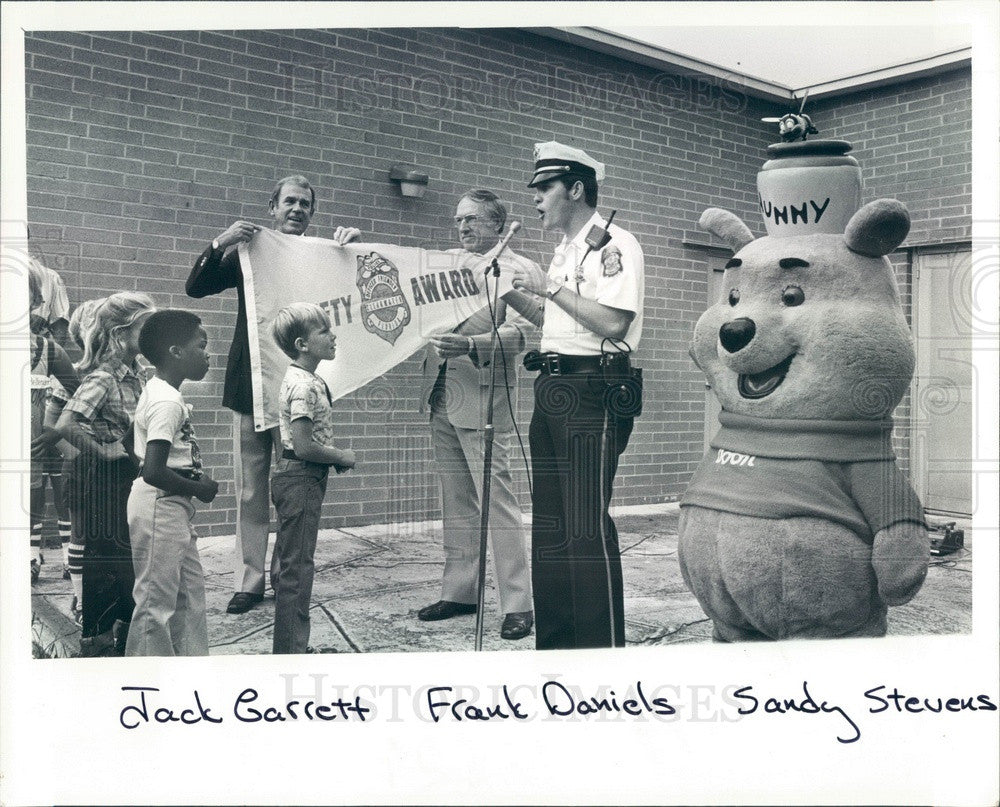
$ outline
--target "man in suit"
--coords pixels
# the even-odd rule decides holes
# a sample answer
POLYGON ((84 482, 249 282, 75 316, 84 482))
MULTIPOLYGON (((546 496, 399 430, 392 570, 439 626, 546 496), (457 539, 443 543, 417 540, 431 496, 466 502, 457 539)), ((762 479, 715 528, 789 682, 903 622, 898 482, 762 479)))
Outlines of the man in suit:
MULTIPOLYGON (((429 399, 433 449, 441 483, 445 560, 441 599, 417 612, 421 621, 435 621, 476 612, 477 602, 485 423, 493 368, 490 364, 492 323, 488 307, 482 307, 452 332, 432 336, 425 364, 425 378, 434 380, 429 399)), ((513 425, 511 386, 516 387, 516 357, 524 349, 528 322, 515 313, 508 321, 506 302, 500 299, 497 306, 496 384, 493 422, 496 435, 493 447, 489 534, 503 619, 501 637, 514 640, 528 636, 533 625, 532 600, 525 534, 510 472, 510 435, 513 425)), ((463 194, 456 207, 455 222, 462 249, 451 252, 470 257, 486 254, 498 244, 508 213, 494 192, 476 189, 463 194)), ((503 262, 536 265, 506 249, 503 262)), ((476 280, 486 288, 480 272, 476 280)))
MULTIPOLYGON (((237 506, 237 525, 234 591, 226 611, 236 614, 248 611, 264 599, 264 568, 269 532, 269 475, 272 450, 281 443, 274 434, 278 429, 259 431, 255 429, 246 305, 238 251, 230 248, 249 240, 262 227, 241 219, 222 232, 198 258, 186 283, 186 292, 190 297, 199 298, 236 288, 238 296, 237 319, 226 371, 222 404, 234 412, 234 463, 237 506)), ((315 192, 305 176, 293 175, 279 180, 274 188, 267 208, 277 231, 292 235, 302 235, 308 227, 315 210, 315 192)), ((361 233, 356 227, 337 227, 332 239, 341 244, 356 240, 361 233)))

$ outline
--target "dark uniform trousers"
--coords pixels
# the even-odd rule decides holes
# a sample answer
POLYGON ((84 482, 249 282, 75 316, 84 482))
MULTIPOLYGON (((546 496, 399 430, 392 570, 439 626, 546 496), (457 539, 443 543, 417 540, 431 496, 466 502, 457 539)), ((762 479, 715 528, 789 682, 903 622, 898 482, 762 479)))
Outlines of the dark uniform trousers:
POLYGON ((535 381, 535 405, 530 428, 532 467, 532 579, 534 594, 536 642, 537 649, 623 647, 624 643, 624 613, 622 573, 617 531, 608 511, 618 459, 627 446, 634 420, 608 411, 604 403, 606 385, 601 375, 589 373, 552 376, 542 372, 535 381))

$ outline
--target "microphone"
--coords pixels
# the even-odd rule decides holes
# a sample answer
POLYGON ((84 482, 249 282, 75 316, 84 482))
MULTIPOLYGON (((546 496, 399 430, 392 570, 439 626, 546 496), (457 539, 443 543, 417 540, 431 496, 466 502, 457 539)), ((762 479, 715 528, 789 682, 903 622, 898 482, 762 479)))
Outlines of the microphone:
POLYGON ((600 249, 607 245, 612 239, 609 230, 617 210, 613 210, 610 215, 603 229, 598 225, 593 225, 584 241, 589 247, 587 255, 591 250, 600 249))
MULTIPOLYGON (((609 229, 617 211, 613 209, 604 228, 597 225, 593 225, 585 239, 588 248, 580 262, 580 267, 594 249, 600 249, 607 245, 612 239, 609 229)), ((578 277, 578 284, 582 277, 582 273, 578 277)))
POLYGON ((502 254, 515 234, 521 229, 521 223, 515 220, 510 223, 508 231, 499 243, 499 248, 491 261, 487 266, 485 271, 492 269, 495 277, 499 277, 499 266, 496 259, 502 254))

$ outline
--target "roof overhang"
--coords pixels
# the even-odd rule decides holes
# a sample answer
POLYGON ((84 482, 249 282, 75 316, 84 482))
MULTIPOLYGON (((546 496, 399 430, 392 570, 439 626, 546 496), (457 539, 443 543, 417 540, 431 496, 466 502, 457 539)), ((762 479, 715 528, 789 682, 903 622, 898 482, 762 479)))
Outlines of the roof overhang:
POLYGON ((593 27, 548 27, 523 29, 535 33, 629 61, 672 73, 710 76, 740 89, 748 95, 770 101, 786 102, 801 98, 807 91, 811 100, 846 94, 870 88, 897 83, 971 66, 971 46, 885 68, 849 75, 835 80, 797 87, 792 87, 745 74, 684 54, 630 38, 604 29, 593 27))

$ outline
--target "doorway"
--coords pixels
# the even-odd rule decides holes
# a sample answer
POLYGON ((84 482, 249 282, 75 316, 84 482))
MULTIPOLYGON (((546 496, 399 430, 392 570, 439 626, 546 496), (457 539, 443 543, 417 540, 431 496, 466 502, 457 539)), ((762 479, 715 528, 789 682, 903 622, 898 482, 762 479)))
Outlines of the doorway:
MULTIPOLYGON (((972 512, 972 447, 974 428, 972 393, 975 372, 972 361, 973 313, 970 306, 971 250, 954 248, 947 251, 919 252, 913 255, 913 329, 916 345, 916 367, 911 399, 911 480, 926 510, 948 516, 969 517, 972 512)), ((994 383, 981 378, 980 383, 994 383)))

